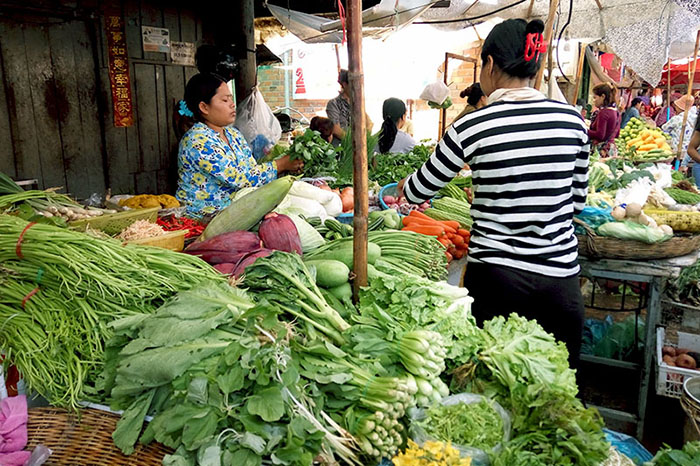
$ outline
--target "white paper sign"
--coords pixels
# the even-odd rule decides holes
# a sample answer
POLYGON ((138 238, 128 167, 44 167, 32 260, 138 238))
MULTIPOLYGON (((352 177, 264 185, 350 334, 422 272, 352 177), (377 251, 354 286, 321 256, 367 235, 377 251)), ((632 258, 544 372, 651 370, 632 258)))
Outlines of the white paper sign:
POLYGON ((146 52, 157 52, 168 53, 170 50, 170 39, 169 30, 165 28, 142 26, 142 30, 143 50, 146 52))
POLYGON ((190 42, 182 42, 174 41, 170 43, 171 49, 171 58, 174 63, 189 66, 195 66, 195 44, 190 42))

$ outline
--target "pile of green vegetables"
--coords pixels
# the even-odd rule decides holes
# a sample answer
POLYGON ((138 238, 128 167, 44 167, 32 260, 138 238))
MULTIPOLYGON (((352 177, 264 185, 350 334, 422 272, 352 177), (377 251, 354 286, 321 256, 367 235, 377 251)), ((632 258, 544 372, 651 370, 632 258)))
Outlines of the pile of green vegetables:
POLYGON ((375 181, 382 186, 392 183, 397 182, 410 175, 423 165, 428 159, 433 151, 433 147, 419 144, 407 153, 397 154, 392 153, 376 154, 370 158, 368 175, 370 180, 375 181))
POLYGON ((107 324, 115 319, 139 313, 150 313, 178 291, 187 289, 203 280, 225 281, 221 275, 199 258, 163 249, 132 245, 123 246, 118 240, 95 238, 85 234, 43 224, 29 225, 26 221, 10 215, 0 215, 0 286, 4 290, 0 297, 0 344, 7 359, 18 367, 29 389, 37 392, 54 405, 75 408, 80 401, 101 399, 95 382, 101 370, 105 342, 112 334, 107 324))
POLYGON ((578 391, 573 370, 568 367, 568 353, 564 344, 557 341, 536 323, 512 314, 508 319, 498 317, 484 323, 483 328, 475 331, 470 341, 474 348, 471 352, 475 355, 472 361, 454 370, 453 386, 496 399, 513 417, 513 437, 493 460, 494 466, 524 466, 573 465, 594 466, 607 459, 609 446, 602 431, 603 421, 598 412, 591 408, 586 409, 576 397, 578 391))
POLYGON ((426 410, 425 417, 422 421, 417 422, 417 426, 423 429, 429 438, 462 446, 466 446, 479 449, 487 452, 503 441, 504 433, 504 425, 503 420, 493 406, 493 402, 484 398, 482 401, 474 403, 457 403, 449 405, 436 405, 426 410))

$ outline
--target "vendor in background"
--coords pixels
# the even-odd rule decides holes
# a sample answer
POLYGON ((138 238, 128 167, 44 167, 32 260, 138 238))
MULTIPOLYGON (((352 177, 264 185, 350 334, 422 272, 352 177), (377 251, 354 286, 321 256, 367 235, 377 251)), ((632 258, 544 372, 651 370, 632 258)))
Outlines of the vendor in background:
POLYGON ((406 120, 406 106, 402 100, 395 98, 389 98, 384 101, 382 111, 383 121, 376 150, 380 153, 405 153, 409 152, 415 147, 416 143, 414 139, 408 134, 400 130, 404 127, 406 120))
POLYGON ((593 101, 594 105, 598 110, 592 114, 590 128, 588 132, 592 148, 597 148, 599 153, 602 158, 612 157, 617 155, 617 149, 614 140, 619 136, 620 128, 620 116, 616 108, 616 90, 614 86, 606 83, 597 84, 593 89, 593 101))
POLYGON ((487 98, 481 88, 480 83, 476 82, 459 93, 461 98, 467 98, 467 104, 463 110, 453 121, 454 122, 458 120, 465 115, 484 107, 487 105, 487 98))
MULTIPOLYGON (((351 96, 351 92, 348 75, 348 71, 343 69, 339 72, 338 81, 341 87, 339 95, 328 102, 326 106, 326 113, 328 118, 336 124, 333 133, 335 145, 345 136, 345 132, 351 127, 352 119, 351 104, 350 106, 351 96)), ((367 131, 371 131, 373 124, 365 112, 366 125, 367 131)))
POLYGON ((247 143, 238 130, 231 126, 235 119, 236 109, 230 89, 221 77, 213 74, 197 74, 190 79, 185 88, 185 96, 179 110, 182 115, 191 119, 192 126, 184 135, 179 143, 178 166, 178 186, 176 197, 186 208, 187 215, 196 218, 213 213, 229 205, 236 191, 244 187, 261 186, 276 178, 279 173, 286 171, 298 171, 304 164, 299 160, 291 161, 288 155, 273 162, 258 165, 255 160, 247 143))
POLYGON ((328 142, 332 142, 333 138, 334 131, 336 124, 328 118, 323 117, 319 116, 314 116, 310 121, 309 129, 319 132, 322 138, 328 142))
POLYGON ((572 222, 573 216, 583 210, 586 201, 589 146, 586 124, 574 107, 548 99, 539 91, 529 86, 547 53, 543 35, 544 23, 540 20, 509 19, 495 26, 482 44, 480 84, 488 99, 488 106, 466 115, 450 127, 427 162, 415 173, 400 182, 399 190, 410 202, 419 204, 435 196, 468 163, 473 171, 473 200, 471 212, 474 221, 469 249, 465 285, 474 299, 472 313, 479 323, 497 316, 508 316, 512 311, 537 322, 567 346, 572 367, 577 365, 581 344, 584 310, 579 283, 578 245, 572 222))
POLYGON ((672 103, 676 101, 683 96, 677 91, 672 93, 670 103, 666 95, 665 100, 664 98, 665 105, 661 107, 655 117, 655 121, 656 125, 660 128, 668 121, 675 116, 677 112, 675 107, 672 103))
POLYGON ((684 141, 681 153, 684 154, 683 160, 681 165, 682 171, 686 172, 688 165, 692 159, 686 153, 695 128, 698 115, 698 110, 694 103, 694 97, 685 95, 673 102, 675 108, 678 109, 678 113, 663 125, 661 129, 672 137, 669 143, 674 153, 678 153, 678 147, 682 130, 684 115, 686 109, 688 110, 687 119, 683 137, 684 141))
POLYGON ((691 158, 694 163, 692 169, 692 173, 696 184, 700 189, 700 153, 698 150, 700 146, 700 118, 697 118, 692 135, 687 147, 687 156, 691 158))
POLYGON ((624 128, 629 121, 633 118, 641 119, 641 111, 643 103, 642 99, 636 96, 632 101, 629 107, 624 113, 622 117, 621 128, 624 128))

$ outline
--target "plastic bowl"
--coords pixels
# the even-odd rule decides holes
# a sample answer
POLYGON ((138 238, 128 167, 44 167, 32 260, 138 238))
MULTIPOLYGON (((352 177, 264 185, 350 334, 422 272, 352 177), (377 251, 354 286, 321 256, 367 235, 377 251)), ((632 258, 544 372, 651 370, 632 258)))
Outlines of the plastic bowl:
POLYGON ((398 191, 397 187, 399 183, 390 183, 380 189, 379 194, 379 202, 383 210, 389 209, 388 205, 384 201, 384 196, 388 195, 390 196, 397 197, 398 191))
MULTIPOLYGON (((379 192, 379 203, 383 210, 388 210, 389 206, 384 202, 384 196, 388 195, 392 196, 396 198, 398 197, 398 188, 397 190, 398 183, 391 183, 381 188, 379 192)), ((427 202, 432 206, 432 199, 427 202)), ((404 216, 406 215, 399 212, 399 215, 404 216)))
POLYGON ((345 224, 352 225, 353 221, 354 215, 353 213, 340 213, 336 218, 339 222, 345 224))

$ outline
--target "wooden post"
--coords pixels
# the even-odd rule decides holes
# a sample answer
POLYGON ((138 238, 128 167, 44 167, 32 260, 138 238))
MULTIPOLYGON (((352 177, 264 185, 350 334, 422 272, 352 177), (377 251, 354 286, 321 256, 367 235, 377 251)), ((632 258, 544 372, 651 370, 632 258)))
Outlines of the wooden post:
POLYGON ((529 6, 527 14, 527 19, 529 19, 532 15, 534 5, 535 1, 536 0, 531 0, 529 6))
POLYGON ((577 97, 578 97, 581 80, 586 52, 588 45, 586 44, 580 43, 579 48, 579 58, 574 88, 574 92, 571 103, 572 105, 576 105, 577 97))
POLYGON ((552 98, 554 81, 553 70, 553 58, 554 48, 551 43, 548 49, 547 61, 548 75, 548 88, 547 95, 550 100, 552 98))
POLYGON ((595 0, 596 3, 600 11, 601 9, 602 11, 603 7, 601 3, 600 0, 595 0))
POLYGON ((232 3, 235 13, 231 18, 238 18, 238 24, 232 28, 238 28, 238 34, 236 34, 235 44, 239 61, 239 68, 237 72, 235 81, 237 101, 240 102, 250 94, 257 81, 256 71, 257 71, 255 52, 254 15, 254 0, 240 0, 232 3))
POLYGON ((348 13, 347 17, 348 35, 349 81, 351 92, 352 135, 353 155, 354 199, 354 217, 353 222, 354 232, 353 241, 354 299, 358 299, 360 288, 367 285, 368 211, 369 207, 368 196, 368 168, 367 155, 362 52, 362 5, 361 0, 348 0, 348 13))
MULTIPOLYGON (((691 58, 692 60, 692 67, 690 72, 687 93, 687 97, 692 97, 692 91, 697 62, 698 49, 700 45, 700 30, 698 30, 695 45, 694 52, 691 58)), ((681 130, 678 147, 677 159, 682 161, 683 155, 682 151, 685 132, 685 128, 687 123, 689 107, 687 106, 684 111, 683 122, 681 130)), ((669 62, 669 84, 670 82, 670 60, 669 62)), ((670 103, 670 94, 669 96, 669 105, 670 103)))
MULTIPOLYGON (((550 6, 548 16, 545 25, 544 38, 547 43, 549 48, 551 48, 551 43, 553 35, 553 25, 555 17, 559 4, 559 0, 550 0, 550 6)), ((544 66, 540 66, 540 68, 535 78, 534 88, 539 90, 543 79, 544 71, 544 66)))

